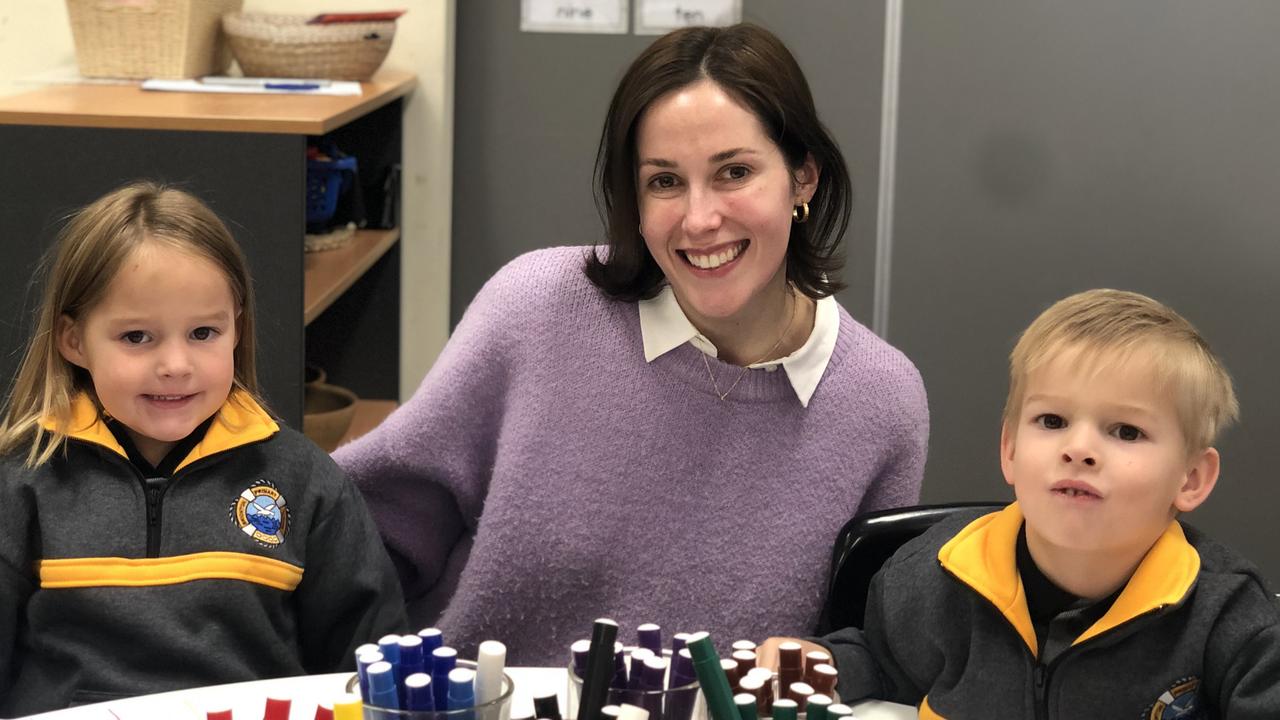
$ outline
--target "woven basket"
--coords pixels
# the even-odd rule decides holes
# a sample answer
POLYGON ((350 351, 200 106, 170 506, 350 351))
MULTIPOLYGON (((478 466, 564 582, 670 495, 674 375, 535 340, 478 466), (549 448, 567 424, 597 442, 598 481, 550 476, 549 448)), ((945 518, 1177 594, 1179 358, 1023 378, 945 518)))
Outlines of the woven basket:
POLYGON ((307 25, 308 16, 282 15, 258 13, 231 13, 223 16, 223 27, 228 37, 234 55, 246 76, 285 78, 322 78, 342 80, 368 80, 383 62, 391 46, 395 30, 395 22, 342 23, 307 25))
POLYGON ((219 20, 223 14, 239 10, 244 0, 66 0, 80 73, 85 77, 157 78, 186 78, 225 72, 230 62, 230 54, 221 34, 219 20))

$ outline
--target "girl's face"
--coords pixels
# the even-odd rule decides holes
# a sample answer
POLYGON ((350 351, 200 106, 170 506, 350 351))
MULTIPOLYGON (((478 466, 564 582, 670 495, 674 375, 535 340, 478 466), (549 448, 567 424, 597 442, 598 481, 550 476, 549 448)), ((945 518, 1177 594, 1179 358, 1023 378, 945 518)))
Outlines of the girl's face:
POLYGON ((98 397, 106 412, 123 424, 142 455, 156 465, 170 449, 222 406, 230 392, 234 376, 237 307, 224 272, 208 259, 150 241, 131 253, 111 282, 102 301, 76 322, 64 316, 59 333, 59 350, 66 360, 88 371, 98 397))
POLYGON ((711 80, 702 80, 658 98, 641 116, 637 129, 637 183, 642 235, 648 248, 695 326, 745 320, 761 315, 763 298, 782 299, 785 282, 784 262, 790 235, 793 206, 812 199, 819 174, 811 158, 794 171, 788 167, 779 147, 767 136, 759 119, 711 80))

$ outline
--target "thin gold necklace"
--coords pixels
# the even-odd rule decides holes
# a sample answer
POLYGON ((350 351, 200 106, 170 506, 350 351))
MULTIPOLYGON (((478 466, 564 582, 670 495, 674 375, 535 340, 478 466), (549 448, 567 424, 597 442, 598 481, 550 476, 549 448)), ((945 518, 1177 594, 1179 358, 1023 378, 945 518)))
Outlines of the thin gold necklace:
POLYGON ((794 321, 797 311, 798 303, 789 291, 787 296, 792 298, 792 311, 788 322, 777 340, 769 350, 757 360, 744 366, 731 386, 722 393, 719 389, 715 376, 710 367, 706 353, 701 353, 707 373, 712 382, 714 391, 721 401, 725 401, 727 397, 743 378, 749 370, 751 365, 755 365, 769 358, 777 349, 781 345, 794 321))

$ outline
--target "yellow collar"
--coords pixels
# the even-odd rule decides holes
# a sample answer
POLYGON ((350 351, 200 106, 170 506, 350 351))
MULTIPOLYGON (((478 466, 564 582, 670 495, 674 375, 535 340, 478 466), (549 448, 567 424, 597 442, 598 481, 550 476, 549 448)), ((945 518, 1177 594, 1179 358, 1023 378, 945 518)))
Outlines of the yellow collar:
MULTIPOLYGON (((279 431, 279 426, 249 394, 235 389, 217 414, 205 435, 176 468, 175 472, 203 458, 240 446, 266 439, 279 431)), ((68 437, 102 446, 126 458, 127 454, 105 423, 95 402, 84 392, 73 399, 71 420, 66 433, 68 437)), ((56 431, 58 422, 52 417, 41 418, 41 425, 47 430, 56 431)))
MULTIPOLYGON (((968 525, 940 549, 938 557, 942 567, 994 604, 1018 632, 1035 656, 1039 653, 1022 583, 1016 567, 1016 542, 1024 520, 1016 501, 1000 511, 983 516, 968 525)), ((1174 520, 1147 553, 1110 609, 1099 620, 1073 641, 1074 646, 1146 613, 1180 602, 1191 588, 1198 574, 1200 563, 1198 552, 1187 542, 1180 524, 1174 520)))

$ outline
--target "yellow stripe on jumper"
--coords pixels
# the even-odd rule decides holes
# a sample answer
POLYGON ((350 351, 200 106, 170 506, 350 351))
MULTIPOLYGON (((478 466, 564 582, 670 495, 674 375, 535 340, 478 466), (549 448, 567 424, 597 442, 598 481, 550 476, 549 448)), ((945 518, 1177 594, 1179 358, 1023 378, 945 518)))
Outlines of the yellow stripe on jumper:
POLYGON ((130 559, 117 557, 50 559, 39 561, 40 587, 47 589, 100 587, 114 586, 135 587, 168 585, 206 579, 229 579, 256 583, 286 591, 293 591, 302 579, 304 569, 282 561, 250 554, 231 552, 206 552, 158 558, 130 559))

